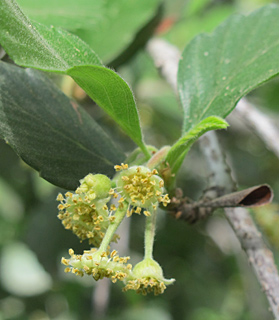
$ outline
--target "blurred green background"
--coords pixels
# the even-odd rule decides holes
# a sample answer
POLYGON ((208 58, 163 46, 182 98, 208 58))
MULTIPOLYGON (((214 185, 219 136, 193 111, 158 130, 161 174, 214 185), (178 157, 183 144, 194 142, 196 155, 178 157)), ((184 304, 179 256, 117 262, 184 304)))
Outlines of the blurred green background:
MULTIPOLYGON (((0 320, 24 319, 37 320, 73 320, 86 319, 137 320, 145 319, 160 320, 272 320, 266 300, 231 229, 220 211, 207 220, 190 226, 160 212, 154 252, 155 258, 163 267, 166 278, 175 278, 176 282, 160 296, 139 296, 133 292, 121 293, 121 284, 111 285, 106 279, 97 283, 89 277, 80 278, 64 273, 60 260, 62 256, 67 256, 67 250, 72 247, 77 253, 89 248, 86 243, 80 243, 76 237, 64 229, 57 217, 57 207, 56 196, 58 192, 64 192, 40 178, 38 174, 21 161, 4 141, 0 142, 0 320)), ((140 50, 130 59, 118 66, 117 70, 132 87, 137 101, 146 142, 159 148, 164 145, 171 144, 179 137, 182 115, 178 101, 171 89, 159 75, 150 58, 144 50, 140 50)), ((279 159, 267 149, 259 137, 238 120, 232 118, 230 129, 217 133, 227 155, 228 161, 234 169, 236 179, 240 188, 268 182, 275 191, 274 205, 253 213, 266 232, 265 239, 267 244, 273 251, 277 262, 279 245, 276 238, 278 203, 279 178, 279 159), (272 220, 272 228, 266 228, 261 218, 264 214, 272 220)), ((272 1, 265 0, 194 0, 190 1, 167 0, 157 35, 182 49, 199 32, 210 32, 232 13, 247 13, 272 1)), ((196 144, 189 154, 180 172, 178 184, 187 196, 197 200, 206 184, 207 172, 199 148, 196 144)), ((67 78, 56 78, 57 82, 66 93, 76 98, 122 147, 125 152, 131 151, 135 146, 100 109, 96 106, 67 78)), ((144 219, 140 216, 135 216, 125 222, 120 231, 122 239, 117 247, 121 254, 131 254, 133 263, 141 259, 143 252, 143 237, 144 219)), ((262 110, 278 121, 279 117, 279 82, 276 78, 250 94, 248 98, 259 105, 262 110)))

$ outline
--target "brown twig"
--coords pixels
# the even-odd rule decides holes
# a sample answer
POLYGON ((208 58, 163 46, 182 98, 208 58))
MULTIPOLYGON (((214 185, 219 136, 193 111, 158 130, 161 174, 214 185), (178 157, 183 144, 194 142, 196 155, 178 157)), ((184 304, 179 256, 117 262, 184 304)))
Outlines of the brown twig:
MULTIPOLYGON (((226 208, 225 211, 226 216, 230 223, 241 244, 243 249, 246 253, 251 264, 267 298, 272 311, 275 318, 279 320, 279 278, 277 269, 275 265, 272 252, 267 248, 262 239, 260 233, 257 229, 247 210, 243 208, 226 208)), ((213 199, 219 196, 233 192, 236 187, 230 174, 230 170, 225 161, 224 156, 221 150, 216 136, 214 132, 210 132, 200 139, 201 148, 211 173, 209 177, 209 191, 206 198, 213 199)), ((176 48, 162 40, 153 39, 148 42, 147 50, 153 59, 156 65, 160 67, 161 72, 165 78, 172 86, 176 92, 176 75, 177 69, 173 72, 168 72, 171 66, 177 65, 180 56, 176 48), (171 62, 169 57, 173 57, 171 62)))

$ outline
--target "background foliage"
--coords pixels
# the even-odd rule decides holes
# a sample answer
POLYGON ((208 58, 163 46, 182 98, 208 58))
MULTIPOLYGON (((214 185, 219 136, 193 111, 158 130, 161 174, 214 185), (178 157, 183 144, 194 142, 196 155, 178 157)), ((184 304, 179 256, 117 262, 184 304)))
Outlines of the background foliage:
MULTIPOLYGON (((0 319, 88 319, 90 314, 92 318, 136 320, 145 318, 156 319, 214 320, 273 319, 267 310, 267 304, 250 269, 220 212, 209 220, 190 227, 161 213, 155 245, 155 257, 164 267, 166 277, 175 277, 177 282, 166 290, 165 294, 159 297, 142 297, 132 293, 122 294, 119 286, 111 286, 107 312, 102 313, 102 303, 105 299, 101 289, 107 286, 103 281, 98 288, 92 279, 76 279, 63 273, 60 258, 70 246, 78 252, 86 248, 86 244, 79 244, 74 236, 64 230, 56 216, 57 210, 56 196, 58 189, 39 177, 37 173, 20 160, 5 142, 0 141, 0 244, 1 248, 0 265, 0 319), (98 290, 99 302, 94 302, 94 289, 98 290)), ((145 135, 146 143, 159 147, 166 144, 171 144, 179 138, 182 124, 180 107, 172 91, 160 77, 147 54, 141 50, 129 59, 140 46, 139 34, 149 34, 154 20, 158 15, 158 1, 141 1, 140 7, 127 5, 133 1, 120 1, 120 20, 113 5, 114 1, 95 2, 96 9, 92 14, 96 22, 92 25, 84 23, 89 17, 85 2, 79 6, 84 18, 68 26, 63 25, 63 11, 58 17, 50 16, 50 24, 63 27, 85 39, 94 27, 96 36, 93 48, 105 63, 110 63, 132 87, 137 101, 145 135), (132 17, 125 21, 126 16, 132 17)), ((193 36, 202 31, 211 31, 231 13, 246 13, 271 1, 257 0, 214 1, 204 0, 194 1, 168 0, 162 20, 157 33, 182 49, 193 36)), ((229 153, 228 158, 234 167, 240 187, 246 187, 264 182, 269 183, 278 195, 279 183, 277 177, 279 168, 278 159, 268 150, 257 136, 242 125, 240 121, 236 122, 232 120, 230 129, 220 133, 220 138, 229 153)), ((104 112, 89 100, 70 78, 58 75, 53 78, 64 92, 73 97, 91 114, 97 123, 121 145, 124 151, 130 151, 134 145, 104 112)), ((198 148, 194 146, 182 167, 179 184, 190 197, 197 198, 206 182, 206 173, 198 148)), ((274 80, 251 93, 248 97, 262 106, 265 112, 278 120, 278 79, 274 80)), ((142 254, 142 240, 143 220, 134 216, 130 226, 123 227, 123 237, 128 236, 127 230, 133 230, 129 249, 139 258, 142 254)), ((21 0, 21 4, 30 17, 47 24, 44 15, 39 18, 40 12, 26 1, 21 0)), ((278 261, 278 249, 275 245, 275 256, 278 261)), ((7 83, 7 90, 12 88, 12 83, 7 83)), ((94 143, 94 134, 92 140, 87 143, 94 143)), ((52 112, 48 105, 46 111, 52 112)))

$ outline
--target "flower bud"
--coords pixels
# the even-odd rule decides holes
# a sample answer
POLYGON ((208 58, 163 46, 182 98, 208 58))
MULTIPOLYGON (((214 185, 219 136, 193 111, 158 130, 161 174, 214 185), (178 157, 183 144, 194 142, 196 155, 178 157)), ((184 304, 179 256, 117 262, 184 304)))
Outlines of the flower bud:
POLYGON ((111 181, 107 176, 100 174, 93 174, 89 173, 85 178, 80 180, 81 185, 77 188, 76 193, 87 193, 88 196, 93 199, 103 199, 109 196, 108 195, 108 194, 111 187, 111 181))

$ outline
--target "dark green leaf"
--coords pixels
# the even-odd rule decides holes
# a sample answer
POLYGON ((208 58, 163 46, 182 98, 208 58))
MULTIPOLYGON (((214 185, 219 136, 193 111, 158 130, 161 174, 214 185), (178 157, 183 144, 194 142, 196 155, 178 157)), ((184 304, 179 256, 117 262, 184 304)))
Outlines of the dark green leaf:
POLYGON ((185 157, 193 143, 201 136, 208 131, 212 130, 223 129, 227 128, 228 125, 227 122, 222 119, 217 117, 212 116, 203 120, 183 136, 172 146, 167 155, 166 161, 169 165, 171 169, 172 173, 177 173, 185 157))
POLYGON ((279 54, 279 7, 275 5, 269 5, 254 12, 248 16, 234 15, 217 28, 212 35, 203 34, 198 36, 185 48, 179 65, 178 80, 178 89, 185 114, 183 132, 186 132, 206 117, 213 116, 225 117, 232 111, 239 99, 264 82, 279 73, 279 65, 277 61, 279 54))
POLYGON ((114 175, 114 164, 119 163, 124 160, 124 154, 112 144, 111 140, 92 118, 74 102, 70 101, 62 92, 58 90, 46 76, 36 71, 28 69, 26 70, 1 62, 0 67, 0 134, 22 159, 32 167, 40 172, 42 177, 54 184, 69 189, 75 189, 80 179, 90 172, 114 175))

